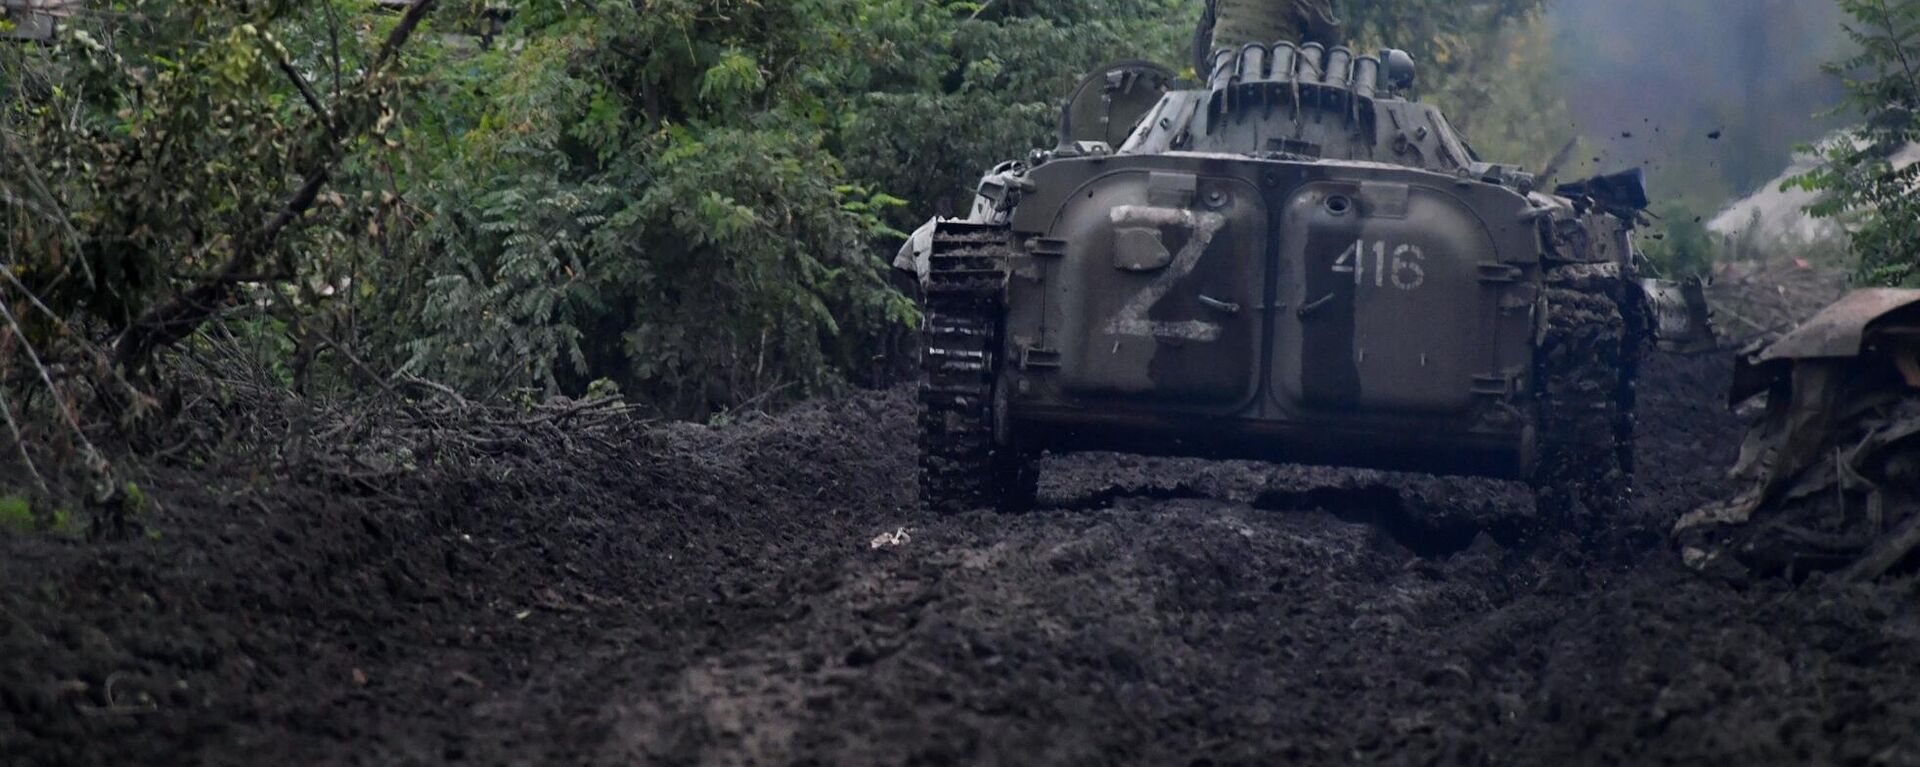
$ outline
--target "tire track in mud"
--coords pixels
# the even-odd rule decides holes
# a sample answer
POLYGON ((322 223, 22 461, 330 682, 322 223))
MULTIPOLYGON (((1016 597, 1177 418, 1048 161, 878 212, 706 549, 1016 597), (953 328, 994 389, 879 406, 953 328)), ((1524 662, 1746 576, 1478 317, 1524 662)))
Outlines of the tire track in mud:
MULTIPOLYGON (((1587 731, 1619 715, 1611 710, 1583 722, 1564 721, 1568 682, 1559 668, 1604 669, 1562 625, 1590 619, 1573 606, 1631 572, 1602 563, 1504 550, 1491 536, 1466 535, 1476 520, 1524 519, 1530 512, 1526 490, 1499 483, 1116 456, 1056 458, 1048 465, 1047 511, 1021 517, 904 515, 879 526, 911 529, 906 546, 849 554, 836 587, 810 596, 798 619, 724 648, 686 674, 677 694, 622 723, 623 737, 602 757, 680 763, 1240 763, 1362 761, 1405 764, 1480 763, 1522 741, 1570 758, 1594 746, 1592 738, 1573 748, 1541 734, 1587 731), (1434 513, 1447 519, 1441 541, 1410 521, 1434 513), (672 721, 677 740, 656 738, 661 720, 672 721)), ((1717 411, 1655 393, 1649 408, 1664 420, 1648 430, 1655 453, 1709 450, 1733 429, 1717 411), (1675 414, 1709 415, 1714 424, 1670 420, 1675 414)), ((1693 470, 1691 477, 1662 476, 1652 486, 1663 490, 1713 482, 1714 465, 1689 455, 1660 455, 1652 465, 1693 470)), ((1648 495, 1628 528, 1665 524, 1691 500, 1648 495)), ((1658 550, 1645 552, 1658 587, 1672 586, 1658 550)), ((1638 725, 1616 749, 1630 755, 1638 725)))
MULTIPOLYGON (((723 679, 769 718, 786 737, 777 751, 710 716, 711 698, 688 699, 684 715, 717 736, 704 743, 742 739, 723 761, 761 764, 806 761, 869 763, 917 759, 1011 763, 1074 761, 1151 747, 1152 720, 1183 691, 1166 688, 1172 678, 1183 688, 1199 685, 1188 666, 1215 653, 1195 653, 1180 627, 1218 608, 1252 604, 1286 585, 1289 569, 1322 579, 1356 567, 1366 546, 1363 530, 1344 530, 1345 546, 1328 547, 1321 529, 1272 534, 1276 519, 1245 507, 1194 502, 1049 518, 1008 519, 986 516, 922 520, 908 545, 852 557, 841 585, 811 601, 804 617, 778 632, 766 632, 709 660, 690 680, 723 679)), ((643 749, 620 755, 668 759, 695 755, 643 749)))
MULTIPOLYGON (((1640 503, 1616 525, 1626 556, 1600 559, 1476 532, 1530 521, 1528 493, 1508 484, 1372 473, 1098 455, 1050 459, 1043 493, 1049 509, 1025 516, 932 516, 913 508, 910 399, 901 394, 859 396, 718 428, 672 427, 589 462, 556 461, 535 446, 507 472, 428 480, 405 509, 285 488, 257 502, 181 493, 163 540, 99 549, 0 540, 0 576, 57 583, 70 598, 42 605, 25 589, 0 593, 0 763, 352 764, 1193 764, 1363 763, 1404 764, 1728 762, 1920 764, 1911 689, 1920 678, 1920 595, 1909 582, 1842 590, 1731 589, 1678 574, 1660 540, 1676 515, 1726 489, 1718 478, 1739 436, 1716 402, 1726 375, 1717 363, 1656 360, 1647 373, 1640 503), (63 682, 100 683, 116 672, 125 690, 192 689, 144 717, 88 717, 63 682), (903 528, 910 541, 873 549, 873 536, 903 528)), ((218 480, 184 473, 180 489, 218 480)))
POLYGON ((1084 456, 1049 461, 1043 512, 1016 518, 983 514, 946 518, 908 513, 879 527, 910 529, 907 545, 848 555, 835 588, 810 595, 796 620, 728 646, 686 671, 672 695, 628 712, 604 758, 682 763, 1160 763, 1262 761, 1279 754, 1313 762, 1364 757, 1401 764, 1457 757, 1461 733, 1519 717, 1529 702, 1515 691, 1482 706, 1462 708, 1447 701, 1510 672, 1498 666, 1524 635, 1538 633, 1560 620, 1544 613, 1560 591, 1588 588, 1592 579, 1505 551, 1489 536, 1475 535, 1474 521, 1523 519, 1531 513, 1528 492, 1503 483, 1122 456, 1084 456), (1438 513, 1443 527, 1421 520, 1438 513))

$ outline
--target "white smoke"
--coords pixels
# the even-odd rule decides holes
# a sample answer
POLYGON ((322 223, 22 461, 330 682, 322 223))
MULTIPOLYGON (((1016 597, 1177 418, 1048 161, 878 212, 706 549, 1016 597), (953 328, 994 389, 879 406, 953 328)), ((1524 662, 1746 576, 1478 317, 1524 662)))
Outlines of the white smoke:
MULTIPOLYGON (((1756 241, 1796 244, 1822 243, 1834 241, 1845 235, 1844 225, 1836 219, 1814 217, 1806 209, 1824 199, 1824 193, 1796 188, 1782 188, 1792 179, 1815 169, 1821 162, 1820 153, 1799 153, 1785 171, 1749 196, 1732 203, 1708 222, 1707 228, 1716 234, 1756 241)), ((1892 156, 1891 161, 1895 168, 1904 168, 1920 161, 1920 144, 1909 146, 1892 156)), ((1836 142, 1850 140, 1848 131, 1839 131, 1818 144, 1820 148, 1832 147, 1836 142)))

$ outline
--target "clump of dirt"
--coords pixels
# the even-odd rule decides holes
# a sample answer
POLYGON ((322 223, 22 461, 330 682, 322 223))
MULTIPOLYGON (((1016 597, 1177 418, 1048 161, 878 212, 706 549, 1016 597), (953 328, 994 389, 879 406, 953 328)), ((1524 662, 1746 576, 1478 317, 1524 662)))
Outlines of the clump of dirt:
POLYGON ((1630 548, 1619 561, 1511 544, 1473 520, 1527 519, 1527 491, 1502 483, 1228 463, 1076 455, 1049 460, 1040 513, 927 515, 913 504, 911 395, 861 395, 718 427, 658 427, 627 443, 601 445, 539 430, 495 459, 371 487, 187 469, 156 472, 155 538, 99 546, 28 537, 0 544, 0 758, 13 763, 385 764, 1346 763, 1420 764, 1559 763, 1919 764, 1920 624, 1913 580, 1858 586, 1764 583, 1740 590, 1685 574, 1659 536, 1681 513, 1724 493, 1740 425, 1721 408, 1725 360, 1652 360, 1642 392, 1640 495, 1617 527, 1630 548))

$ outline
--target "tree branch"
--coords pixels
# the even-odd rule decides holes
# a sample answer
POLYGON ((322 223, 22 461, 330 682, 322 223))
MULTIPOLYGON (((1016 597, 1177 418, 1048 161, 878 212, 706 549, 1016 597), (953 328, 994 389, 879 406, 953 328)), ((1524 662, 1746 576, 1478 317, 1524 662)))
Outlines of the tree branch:
POLYGON ((14 440, 24 467, 41 493, 45 495, 50 493, 50 489, 34 463, 31 453, 19 427, 12 414, 12 407, 5 397, 4 389, 0 389, 0 419, 4 420, 14 440))
POLYGON ((46 365, 35 349, 18 320, 4 301, 0 301, 0 317, 4 319, 38 374, 39 378, 46 388, 53 404, 73 433, 86 456, 89 469, 99 475, 105 475, 107 462, 92 445, 73 410, 62 400, 60 391, 46 365))
MULTIPOLYGON (((31 192, 41 198, 43 203, 50 210, 40 211, 44 217, 58 222, 64 235, 75 245, 74 251, 79 252, 80 235, 61 205, 61 200, 51 192, 30 155, 16 143, 11 132, 0 126, 0 145, 17 159, 15 165, 26 179, 31 192)), ((77 260, 89 282, 95 279, 90 266, 83 257, 77 260)))
POLYGON ((1915 94, 1920 94, 1920 76, 1917 76, 1914 66, 1907 54, 1906 47, 1900 31, 1887 6, 1885 0, 1877 0, 1876 6, 1882 25, 1886 31, 1889 42, 1902 68, 1909 90, 1909 99, 1915 94))
POLYGON ((308 105, 323 124, 331 138, 338 142, 337 128, 330 112, 321 101, 304 77, 295 69, 290 61, 284 57, 278 57, 278 67, 296 87, 308 105))
MULTIPOLYGON (((116 345, 115 362, 124 369, 143 366, 157 349, 175 344, 193 334, 205 320, 233 298, 237 277, 255 272, 257 263, 273 249, 282 233, 309 210, 331 177, 332 167, 342 158, 347 142, 336 138, 313 168, 308 171, 304 182, 274 217, 248 237, 225 264, 208 277, 137 319, 126 329, 116 345)), ((361 84, 371 88, 416 30, 434 4, 434 0, 415 0, 384 42, 361 84)), ((356 133, 365 126, 354 126, 356 133)))

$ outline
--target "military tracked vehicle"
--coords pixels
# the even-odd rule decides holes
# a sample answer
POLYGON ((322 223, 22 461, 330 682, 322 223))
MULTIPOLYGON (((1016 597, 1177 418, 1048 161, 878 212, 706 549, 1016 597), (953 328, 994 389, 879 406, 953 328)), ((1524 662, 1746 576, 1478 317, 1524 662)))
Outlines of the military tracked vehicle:
POLYGON ((1402 51, 1360 56, 1348 48, 1283 42, 1216 51, 1203 84, 1180 83, 1166 68, 1136 62, 1111 66, 1084 81, 1064 108, 1058 147, 997 167, 982 182, 970 216, 935 220, 917 232, 896 263, 918 275, 925 311, 920 470, 924 502, 942 510, 1022 509, 1035 501, 1035 459, 1045 451, 1092 450, 1239 458, 1531 480, 1552 508, 1607 511, 1625 494, 1631 470, 1635 370, 1644 346, 1698 344, 1707 332, 1703 296, 1694 288, 1643 280, 1631 234, 1649 202, 1637 171, 1565 185, 1548 194, 1517 167, 1483 162, 1438 109, 1409 98, 1416 64, 1402 51))

